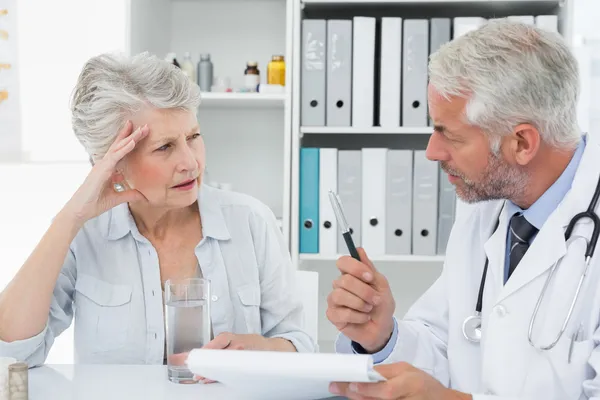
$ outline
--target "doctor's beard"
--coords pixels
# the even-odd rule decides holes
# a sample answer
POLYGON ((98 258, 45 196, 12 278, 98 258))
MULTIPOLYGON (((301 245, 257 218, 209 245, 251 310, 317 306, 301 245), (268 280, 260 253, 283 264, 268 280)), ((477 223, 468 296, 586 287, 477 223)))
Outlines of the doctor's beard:
POLYGON ((468 179, 464 174, 459 171, 449 168, 444 162, 440 162, 442 168, 446 173, 460 178, 460 180, 456 185, 456 194, 463 201, 467 203, 473 203, 494 200, 513 200, 523 198, 529 181, 529 174, 523 169, 516 166, 512 166, 499 156, 490 153, 487 166, 480 174, 477 180, 468 179))

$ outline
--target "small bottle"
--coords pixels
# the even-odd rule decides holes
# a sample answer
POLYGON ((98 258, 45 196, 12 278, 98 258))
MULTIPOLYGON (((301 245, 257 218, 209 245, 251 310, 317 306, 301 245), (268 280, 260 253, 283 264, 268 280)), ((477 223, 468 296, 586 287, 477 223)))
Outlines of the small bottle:
POLYGON ((285 82, 286 68, 284 58, 284 56, 280 55, 274 55, 271 61, 268 65, 267 70, 267 84, 278 85, 285 86, 285 82))
POLYGON ((244 73, 245 76, 244 81, 244 87, 249 91, 254 92, 258 91, 258 87, 260 83, 260 72, 257 66, 257 62, 247 62, 247 66, 244 73))
POLYGON ((213 64, 210 58, 210 54, 201 54, 199 63, 198 64, 198 84, 202 92, 210 92, 213 84, 213 64))
POLYGON ((21 362, 17 362, 9 365, 8 370, 9 374, 8 378, 9 390, 9 400, 28 400, 28 364, 21 362))
POLYGON ((192 82, 196 83, 196 78, 197 78, 194 64, 191 59, 191 56, 189 52, 185 52, 184 59, 181 65, 181 68, 185 74, 189 77, 192 82))

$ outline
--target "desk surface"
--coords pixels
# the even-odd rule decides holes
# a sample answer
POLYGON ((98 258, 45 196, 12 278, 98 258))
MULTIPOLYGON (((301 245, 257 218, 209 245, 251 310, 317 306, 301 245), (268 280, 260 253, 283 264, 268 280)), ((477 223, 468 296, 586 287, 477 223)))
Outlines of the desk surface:
POLYGON ((189 385, 172 383, 167 378, 166 366, 156 365, 47 365, 29 370, 29 400, 118 400, 122 399, 133 400, 164 400, 168 399, 183 400, 226 400, 230 399, 244 400, 243 395, 219 383, 209 384, 195 384, 189 385))

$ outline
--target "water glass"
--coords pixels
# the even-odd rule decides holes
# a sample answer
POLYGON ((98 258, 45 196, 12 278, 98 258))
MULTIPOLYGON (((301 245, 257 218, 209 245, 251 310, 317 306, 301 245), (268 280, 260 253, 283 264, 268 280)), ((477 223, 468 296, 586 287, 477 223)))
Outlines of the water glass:
POLYGON ((202 347, 211 340, 210 295, 210 281, 199 278, 168 280, 165 285, 166 343, 168 375, 169 380, 176 383, 197 383, 193 379, 193 375, 185 364, 186 354, 194 349, 202 347))

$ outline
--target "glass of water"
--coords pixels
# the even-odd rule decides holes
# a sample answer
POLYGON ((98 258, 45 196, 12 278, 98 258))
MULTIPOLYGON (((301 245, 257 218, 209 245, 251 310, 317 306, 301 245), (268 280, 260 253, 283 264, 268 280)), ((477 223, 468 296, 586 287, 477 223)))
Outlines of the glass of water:
POLYGON ((166 329, 166 343, 168 374, 169 380, 176 383, 196 383, 193 376, 185 364, 187 353, 194 349, 202 347, 210 341, 211 331, 210 304, 210 281, 198 278, 189 278, 178 280, 167 280, 165 287, 166 329))

